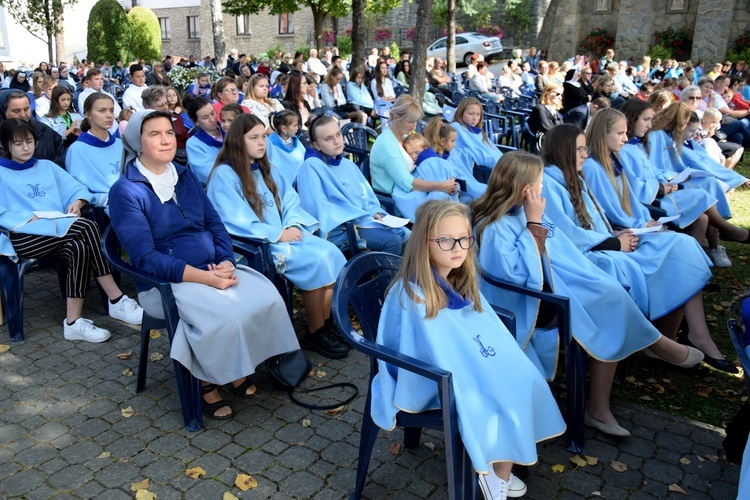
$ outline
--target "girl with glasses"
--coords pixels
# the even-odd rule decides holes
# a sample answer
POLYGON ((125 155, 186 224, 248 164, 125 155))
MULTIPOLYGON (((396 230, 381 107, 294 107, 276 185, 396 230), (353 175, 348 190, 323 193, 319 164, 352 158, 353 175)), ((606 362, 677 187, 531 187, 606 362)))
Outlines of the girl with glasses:
MULTIPOLYGON (((543 163, 540 157, 524 152, 512 152, 503 156, 491 174, 485 195, 471 204, 479 247, 479 263, 487 273, 531 289, 551 291, 570 298, 570 317, 573 337, 591 357, 590 398, 585 416, 585 424, 617 438, 630 436, 630 432, 619 425, 610 408, 609 400, 617 362, 648 347, 654 354, 680 366, 690 367, 700 362, 702 353, 666 340, 641 312, 620 283, 588 260, 567 236, 566 231, 544 215, 546 202, 542 196, 543 180, 543 163)), ((517 320, 516 341, 549 380, 555 375, 559 340, 555 308, 530 297, 493 288, 480 279, 480 288, 491 304, 500 305, 515 312, 517 320)))
MULTIPOLYGON (((527 492, 527 486, 510 472, 514 463, 530 465, 537 461, 536 443, 564 433, 565 425, 553 397, 543 378, 523 353, 480 292, 476 278, 472 231, 467 207, 455 202, 431 200, 420 207, 399 273, 390 285, 381 313, 377 339, 378 343, 452 372, 461 438, 476 471, 480 474, 479 483, 485 498, 498 499, 521 496, 527 492)), ((440 407, 437 386, 426 379, 379 362, 379 371, 372 383, 372 419, 382 429, 391 430, 396 426, 396 415, 399 411, 418 412, 440 407)))

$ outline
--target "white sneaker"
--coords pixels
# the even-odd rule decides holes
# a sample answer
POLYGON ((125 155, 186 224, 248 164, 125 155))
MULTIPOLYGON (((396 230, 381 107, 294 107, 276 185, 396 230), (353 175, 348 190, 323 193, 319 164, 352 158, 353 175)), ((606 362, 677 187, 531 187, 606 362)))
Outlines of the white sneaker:
POLYGON ((707 253, 710 258, 713 262, 716 267, 725 268, 732 267, 732 261, 727 257, 725 246, 719 245, 714 249, 708 249, 707 253))
POLYGON ((67 320, 64 320, 64 338, 67 340, 82 340, 95 343, 103 342, 109 339, 111 335, 109 331, 105 329, 97 327, 93 324, 93 321, 80 317, 72 325, 68 325, 67 320))
POLYGON ((508 498, 515 498, 522 497, 527 491, 527 487, 524 482, 511 473, 508 482, 500 478, 494 473, 494 471, 491 465, 489 474, 485 475, 480 474, 478 477, 479 484, 485 499, 486 500, 505 500, 508 498))
POLYGON ((126 295, 123 295, 121 299, 115 304, 109 303, 109 315, 114 318, 133 325, 140 325, 142 322, 143 310, 135 300, 131 299, 126 295))

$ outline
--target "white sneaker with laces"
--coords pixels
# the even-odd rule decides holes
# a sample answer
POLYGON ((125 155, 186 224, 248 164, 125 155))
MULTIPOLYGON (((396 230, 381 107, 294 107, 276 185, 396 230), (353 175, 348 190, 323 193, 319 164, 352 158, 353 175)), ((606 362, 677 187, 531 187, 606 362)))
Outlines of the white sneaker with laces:
POLYGON ((732 267, 732 261, 728 258, 725 247, 719 244, 716 249, 708 249, 707 253, 710 258, 713 262, 716 267, 725 268, 732 267))
POLYGON ((109 303, 109 315, 114 318, 133 325, 140 325, 142 322, 143 310, 135 300, 131 299, 126 295, 123 295, 121 299, 115 304, 109 303))
POLYGON ((494 473, 494 469, 490 466, 490 473, 485 475, 480 474, 478 477, 479 484, 485 499, 486 500, 505 500, 508 498, 515 498, 522 497, 527 491, 527 487, 524 482, 511 473, 508 481, 503 480, 494 473))
POLYGON ((105 329, 97 327, 93 324, 93 321, 80 317, 71 325, 68 324, 67 320, 64 320, 64 338, 67 340, 82 340, 95 343, 103 342, 109 339, 111 335, 109 331, 105 329))

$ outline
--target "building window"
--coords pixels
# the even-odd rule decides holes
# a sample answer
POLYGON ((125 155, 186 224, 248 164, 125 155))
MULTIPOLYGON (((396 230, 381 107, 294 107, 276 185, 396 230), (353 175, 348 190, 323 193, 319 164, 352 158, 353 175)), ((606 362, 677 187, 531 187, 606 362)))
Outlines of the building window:
POLYGON ((161 31, 161 40, 167 40, 171 38, 171 34, 169 18, 159 18, 159 22, 161 31))
POLYGON ((279 14, 278 19, 278 32, 280 35, 285 34, 294 34, 294 25, 293 14, 289 13, 285 13, 283 14, 279 14))
POLYGON ((236 36, 246 36, 251 35, 250 15, 245 14, 240 16, 236 17, 236 36))
POLYGON ((188 39, 200 39, 200 21, 199 16, 187 16, 188 30, 188 39))

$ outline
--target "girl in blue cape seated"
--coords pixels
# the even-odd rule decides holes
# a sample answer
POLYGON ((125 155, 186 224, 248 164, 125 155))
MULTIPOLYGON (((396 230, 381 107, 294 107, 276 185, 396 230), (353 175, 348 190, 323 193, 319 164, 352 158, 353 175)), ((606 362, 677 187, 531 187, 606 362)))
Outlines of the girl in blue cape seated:
POLYGON ((454 152, 465 151, 474 163, 468 166, 467 177, 473 177, 473 164, 484 166, 488 168, 493 168, 502 154, 496 145, 492 144, 483 129, 484 112, 480 102, 475 97, 467 97, 462 100, 455 111, 452 126, 458 133, 454 152))
MULTIPOLYGON (((252 398, 257 390, 250 378, 258 365, 270 357, 300 349, 283 301, 274 286, 263 275, 245 266, 236 266, 231 239, 195 175, 186 167, 173 163, 177 144, 170 111, 141 110, 133 114, 123 137, 123 154, 124 173, 112 187, 110 202, 111 224, 134 266, 141 271, 170 282, 180 318, 171 345, 170 356, 185 366, 194 376, 202 381, 203 414, 213 419, 226 419, 232 416, 232 407, 219 395, 218 386, 223 384, 237 397, 252 398)), ((160 291, 135 280, 141 302, 150 316, 164 318, 160 291)))
POLYGON ((222 108, 219 116, 220 120, 220 126, 224 134, 227 133, 232 122, 238 115, 244 114, 244 110, 242 108, 239 104, 234 103, 232 104, 228 104, 223 107, 222 108))
POLYGON ((375 190, 390 194, 398 187, 405 192, 418 191, 423 192, 440 191, 450 194, 456 191, 456 180, 452 178, 439 182, 429 181, 413 176, 414 163, 404 149, 403 144, 404 139, 416 129, 416 125, 424 115, 421 107, 414 97, 404 93, 396 99, 391 110, 391 116, 390 127, 384 130, 374 143, 371 150, 370 161, 372 186, 375 190))
POLYGON ((543 194, 547 202, 545 213, 555 223, 589 260, 616 279, 626 288, 638 307, 667 338, 675 339, 683 313, 695 338, 710 338, 704 315, 701 291, 711 278, 710 263, 697 241, 690 236, 668 231, 637 236, 629 229, 613 231, 596 199, 590 191, 581 170, 587 155, 586 141, 583 131, 574 124, 562 124, 549 131, 543 150, 543 158, 545 162, 543 194))
POLYGON ((244 114, 233 121, 225 143, 218 156, 207 186, 207 193, 231 235, 260 238, 270 241, 276 270, 301 289, 307 320, 308 332, 302 340, 302 346, 332 359, 346 356, 349 346, 340 338, 330 315, 333 285, 339 272, 345 263, 345 257, 335 245, 312 234, 319 226, 319 222, 301 208, 299 196, 270 163, 266 154, 266 131, 263 122, 256 116, 244 114))
POLYGON ((93 195, 67 172, 52 162, 34 158, 36 136, 33 128, 28 122, 18 119, 9 119, 0 124, 0 143, 8 157, 0 158, 0 229, 7 234, 12 248, 4 248, 3 254, 10 254, 11 259, 22 258, 39 258, 52 255, 65 260, 67 267, 65 290, 67 301, 63 332, 65 340, 82 340, 90 342, 104 342, 110 337, 110 332, 94 325, 92 321, 82 317, 82 307, 92 272, 110 300, 109 305, 109 316, 131 324, 141 324, 143 311, 136 302, 123 294, 111 276, 111 268, 101 252, 101 237, 96 223, 81 217, 81 209, 93 200, 93 195), (40 212, 58 212, 60 216, 44 215, 40 212), (70 215, 63 217, 63 212, 70 215))
MULTIPOLYGON (((726 196, 716 180, 709 177, 692 178, 682 183, 671 183, 661 169, 655 167, 649 158, 650 147, 649 140, 654 114, 651 103, 639 99, 628 101, 620 110, 626 116, 629 141, 620 151, 619 158, 626 172, 635 197, 640 203, 653 204, 662 208, 671 216, 678 215, 677 225, 701 243, 706 237, 709 247, 707 253, 717 267, 731 267, 731 261, 727 258, 725 248, 719 244, 719 231, 728 234, 735 233, 737 238, 745 238, 745 232, 727 222, 724 217, 731 214, 726 196)), ((660 120, 679 111, 680 106, 671 107, 660 115, 660 120)))
POLYGON ((430 199, 459 201, 459 186, 453 177, 451 165, 446 161, 439 157, 421 134, 414 132, 406 137, 403 141, 403 147, 414 165, 411 175, 418 179, 438 183, 451 179, 454 183, 454 189, 449 193, 439 190, 435 190, 427 192, 414 190, 406 191, 399 187, 395 187, 392 194, 397 210, 404 216, 414 222, 418 206, 430 199))
MULTIPOLYGON (((617 110, 609 109, 599 112, 589 126, 586 138, 590 156, 584 161, 583 170, 589 188, 602 210, 602 215, 615 225, 628 229, 653 227, 660 225, 651 218, 649 211, 635 199, 627 174, 619 160, 618 154, 627 140, 627 123, 624 115, 617 110)), ((706 269, 699 259, 690 257, 694 240, 670 231, 659 234, 647 234, 640 240, 649 245, 661 241, 675 245, 671 259, 681 260, 683 264, 677 275, 670 276, 671 283, 660 293, 677 297, 688 298, 683 307, 690 329, 688 340, 704 353, 706 363, 720 370, 735 373, 737 369, 724 358, 712 340, 705 322, 701 289, 695 286, 703 277, 706 269), (687 279, 691 274, 695 280, 693 285, 684 284, 684 288, 674 285, 677 279, 687 279)), ((663 318, 665 322, 673 321, 678 324, 663 327, 664 332, 676 332, 681 318, 675 315, 663 318)), ((656 265, 656 252, 650 265, 656 265)), ((661 259, 668 259, 662 253, 661 259)))
MULTIPOLYGON (((701 145, 696 142, 688 129, 696 132, 700 127, 700 121, 684 102, 676 102, 657 113, 653 121, 653 126, 649 134, 649 156, 655 167, 665 172, 670 178, 688 167, 708 174, 719 181, 719 185, 726 191, 733 189, 748 182, 746 178, 714 161, 701 145), (689 128, 690 121, 697 124, 689 128)), ((722 216, 729 217, 726 211, 720 205, 719 209, 722 216)), ((700 179, 690 178, 691 182, 700 179)))
MULTIPOLYGON (((699 350, 680 345, 662 336, 641 312, 620 283, 589 261, 567 237, 565 231, 544 215, 546 201, 542 197, 543 162, 539 157, 525 152, 510 152, 502 157, 490 176, 486 193, 471 204, 479 246, 479 263, 488 274, 533 289, 550 291, 570 298, 572 336, 591 357, 590 396, 585 415, 586 424, 612 436, 627 437, 631 433, 620 426, 610 409, 609 400, 617 362, 647 347, 658 356, 680 366, 690 367, 698 364, 703 357, 699 350)), ((516 342, 547 378, 554 376, 559 344, 555 311, 536 299, 497 289, 480 280, 481 290, 490 303, 514 311, 517 321, 516 342)))
POLYGON ((486 189, 486 184, 477 181, 473 175, 474 162, 468 149, 456 149, 456 143, 458 132, 440 117, 435 117, 430 120, 424 130, 424 136, 427 140, 429 145, 439 157, 447 161, 452 165, 453 177, 464 180, 466 184, 466 195, 470 196, 473 200, 482 195, 486 189))
POLYGON ((84 113, 86 117, 80 125, 83 132, 78 139, 67 151, 65 163, 67 171, 94 194, 94 205, 107 208, 110 188, 120 176, 120 162, 122 154, 122 143, 120 139, 113 136, 108 132, 114 120, 114 102, 108 94, 102 93, 93 93, 87 97, 84 103, 84 113))
POLYGON ((306 150, 305 158, 298 175, 298 187, 301 207, 320 222, 320 233, 322 237, 333 243, 342 251, 347 250, 349 245, 345 223, 351 221, 355 226, 358 236, 368 249, 400 255, 410 232, 407 228, 391 228, 384 226, 377 221, 387 214, 382 208, 372 189, 356 164, 342 156, 344 145, 343 137, 337 122, 327 115, 321 115, 313 119, 308 132, 312 146, 306 150))
POLYGON ((64 139, 63 147, 67 148, 76 141, 81 132, 80 125, 84 117, 77 113, 71 111, 72 96, 70 90, 61 84, 53 88, 52 93, 49 112, 39 120, 54 129, 64 139))
POLYGON ((199 129, 186 141, 186 150, 189 167, 198 178, 201 183, 205 185, 209 175, 224 141, 225 134, 220 125, 214 106, 204 97, 195 97, 188 102, 186 106, 190 118, 199 129))
MULTIPOLYGON (((389 287, 378 325, 377 343, 451 372, 461 437, 476 471, 480 474, 479 483, 486 499, 518 498, 527 492, 527 486, 510 472, 514 463, 530 465, 537 461, 536 443, 562 434, 566 428, 556 403, 545 380, 519 348, 514 339, 479 291, 475 269, 474 240, 467 207, 455 202, 431 200, 420 206, 399 273, 389 287)), ((418 412, 441 407, 436 384, 418 375, 397 369, 379 360, 379 371, 372 382, 372 419, 382 429, 393 430, 398 411, 418 412)))
POLYGON ((271 126, 275 132, 268 136, 267 147, 267 154, 269 162, 279 171, 287 182, 292 185, 305 158, 305 148, 297 136, 299 129, 298 117, 296 113, 290 110, 277 111, 270 115, 271 126))

